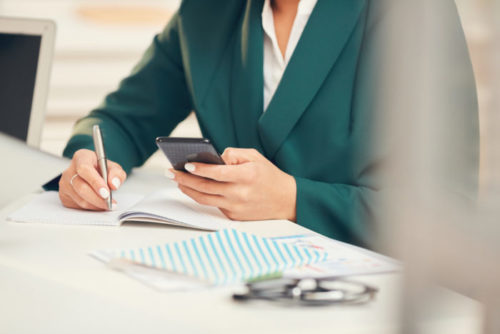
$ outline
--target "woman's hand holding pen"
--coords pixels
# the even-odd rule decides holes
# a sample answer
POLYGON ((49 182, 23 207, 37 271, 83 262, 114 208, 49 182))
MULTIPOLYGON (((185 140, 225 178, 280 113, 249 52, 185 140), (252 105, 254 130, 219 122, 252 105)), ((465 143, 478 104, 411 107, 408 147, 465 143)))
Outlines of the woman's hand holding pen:
POLYGON ((87 149, 81 149, 75 153, 69 167, 63 173, 59 183, 59 196, 63 205, 70 208, 101 211, 109 209, 106 200, 110 194, 110 190, 117 190, 125 180, 127 176, 125 172, 119 164, 108 160, 108 183, 107 186, 99 173, 97 157, 95 152, 87 149))
POLYGON ((254 149, 246 149, 228 148, 221 156, 227 165, 214 165, 198 163, 190 163, 185 166, 189 173, 182 172, 171 169, 166 172, 167 176, 177 182, 180 190, 200 204, 217 207, 229 218, 235 220, 256 220, 281 219, 296 220, 296 185, 294 177, 282 171, 254 149))

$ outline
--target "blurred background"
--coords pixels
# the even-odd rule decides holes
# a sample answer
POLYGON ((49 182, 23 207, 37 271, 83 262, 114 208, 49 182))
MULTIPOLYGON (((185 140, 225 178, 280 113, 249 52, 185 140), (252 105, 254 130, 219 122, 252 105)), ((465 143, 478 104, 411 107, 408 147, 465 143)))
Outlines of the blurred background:
MULTIPOLYGON (((70 135, 75 121, 85 115, 102 101, 106 94, 115 89, 119 83, 131 70, 151 42, 155 34, 161 31, 179 5, 181 0, 0 0, 0 15, 6 16, 53 19, 57 25, 56 47, 49 93, 45 126, 42 136, 41 148, 46 151, 60 155, 70 135)), ((175 136, 201 136, 194 114, 175 130, 175 136)), ((166 159, 158 153, 147 162, 149 168, 165 169, 166 159)))

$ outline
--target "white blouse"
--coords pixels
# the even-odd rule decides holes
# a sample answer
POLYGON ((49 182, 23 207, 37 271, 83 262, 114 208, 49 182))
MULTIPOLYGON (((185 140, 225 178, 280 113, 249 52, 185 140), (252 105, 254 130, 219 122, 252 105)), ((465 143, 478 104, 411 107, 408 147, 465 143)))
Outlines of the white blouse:
POLYGON ((284 58, 280 50, 275 31, 273 14, 271 6, 271 0, 265 0, 264 6, 262 12, 262 24, 264 32, 264 65, 263 69, 264 81, 264 111, 266 110, 280 82, 289 61, 303 32, 311 14, 318 0, 300 0, 297 12, 291 31, 284 58))

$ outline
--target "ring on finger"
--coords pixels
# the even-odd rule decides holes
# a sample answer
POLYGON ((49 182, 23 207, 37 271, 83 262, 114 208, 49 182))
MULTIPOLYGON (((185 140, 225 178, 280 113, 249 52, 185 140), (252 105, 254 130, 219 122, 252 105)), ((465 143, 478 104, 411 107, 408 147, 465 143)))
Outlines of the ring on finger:
POLYGON ((71 186, 75 186, 74 185, 73 183, 75 178, 79 176, 80 175, 76 174, 72 176, 70 180, 70 181, 71 186))

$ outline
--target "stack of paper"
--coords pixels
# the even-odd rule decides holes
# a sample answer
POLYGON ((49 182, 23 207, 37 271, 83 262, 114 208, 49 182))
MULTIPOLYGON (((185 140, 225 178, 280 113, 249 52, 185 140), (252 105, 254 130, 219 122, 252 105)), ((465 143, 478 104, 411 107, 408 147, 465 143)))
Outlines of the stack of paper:
POLYGON ((311 249, 307 247, 300 247, 277 241, 270 238, 264 238, 231 229, 225 229, 217 232, 205 234, 201 236, 187 240, 165 244, 125 250, 105 251, 98 251, 91 254, 104 262, 108 262, 118 258, 152 268, 161 269, 174 274, 180 274, 207 282, 213 285, 222 285, 240 282, 261 276, 284 271, 288 269, 316 263, 326 260, 327 253, 311 249))

